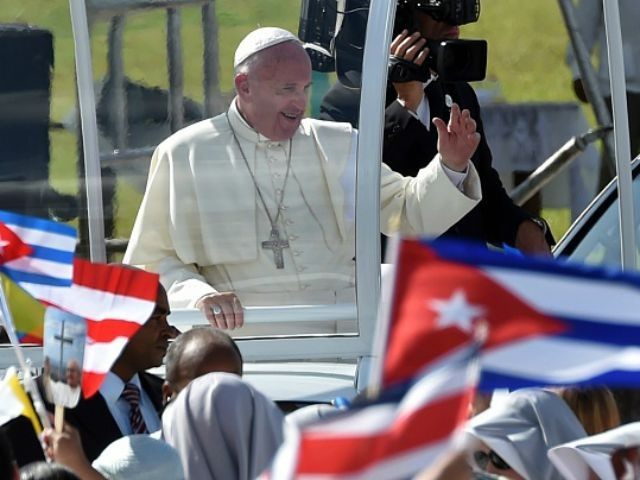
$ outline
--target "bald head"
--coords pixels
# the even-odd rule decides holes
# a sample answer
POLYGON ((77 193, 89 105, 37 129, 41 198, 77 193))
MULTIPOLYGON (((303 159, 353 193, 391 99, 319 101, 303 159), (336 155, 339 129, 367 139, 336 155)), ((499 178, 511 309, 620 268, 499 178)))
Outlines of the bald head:
POLYGON ((207 373, 216 372, 226 372, 242 376, 242 356, 237 346, 231 337, 223 331, 213 328, 207 327, 205 328, 194 328, 178 336, 169 347, 165 360, 166 368, 166 382, 171 389, 173 394, 177 394, 181 390, 192 380, 207 373))

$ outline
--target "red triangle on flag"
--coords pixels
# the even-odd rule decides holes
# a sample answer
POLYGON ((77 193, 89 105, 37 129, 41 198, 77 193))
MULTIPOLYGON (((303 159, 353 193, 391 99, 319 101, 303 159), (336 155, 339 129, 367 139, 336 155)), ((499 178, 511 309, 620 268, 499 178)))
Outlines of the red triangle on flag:
POLYGON ((441 259, 428 247, 416 241, 403 241, 396 268, 396 280, 382 384, 387 385, 410 379, 429 365, 471 341, 480 323, 488 327, 487 336, 482 347, 485 350, 499 345, 536 335, 560 333, 567 328, 563 323, 536 310, 477 268, 441 259))
POLYGON ((0 222, 0 265, 13 260, 17 259, 21 257, 30 255, 33 251, 32 247, 26 244, 10 229, 4 223, 0 222))

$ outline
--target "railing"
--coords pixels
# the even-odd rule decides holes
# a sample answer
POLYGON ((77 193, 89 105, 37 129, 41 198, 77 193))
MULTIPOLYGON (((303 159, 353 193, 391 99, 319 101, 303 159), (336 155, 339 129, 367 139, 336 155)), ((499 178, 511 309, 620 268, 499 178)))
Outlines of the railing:
POLYGON ((574 136, 555 152, 528 176, 526 180, 521 183, 510 192, 510 196, 516 205, 522 205, 539 191, 575 159, 579 154, 585 150, 590 143, 605 138, 612 129, 612 127, 598 127, 578 136, 574 136))

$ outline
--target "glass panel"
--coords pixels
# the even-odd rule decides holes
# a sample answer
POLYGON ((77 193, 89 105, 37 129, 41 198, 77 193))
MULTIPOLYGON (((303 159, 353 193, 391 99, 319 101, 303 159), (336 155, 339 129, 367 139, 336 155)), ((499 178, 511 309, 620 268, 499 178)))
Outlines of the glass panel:
MULTIPOLYGON (((348 320, 309 319, 305 322, 284 322, 243 329, 239 335, 357 333, 355 302, 355 172, 357 137, 344 129, 303 126, 304 135, 276 138, 277 127, 296 125, 301 115, 320 117, 320 104, 337 77, 329 57, 321 57, 322 49, 331 50, 340 10, 304 9, 299 0, 199 1, 179 0, 153 3, 163 8, 142 8, 138 0, 89 0, 87 6, 90 24, 108 256, 110 261, 129 261, 160 272, 174 309, 190 308, 213 287, 220 292, 235 291, 243 306, 317 305, 348 308, 348 320), (241 39, 258 25, 278 26, 297 34, 306 27, 314 59, 312 72, 296 73, 294 86, 285 85, 281 68, 266 64, 254 77, 252 101, 263 109, 259 115, 230 108, 229 117, 222 115, 234 101, 234 51, 241 39), (145 213, 130 258, 123 257, 141 204, 145 213), (180 133, 151 157, 156 147, 178 129, 180 133), (143 204, 149 174, 154 181, 143 204), (304 94, 305 83, 313 81, 311 88, 304 94)), ((18 197, 13 189, 6 194, 15 210, 70 221, 81 230, 81 253, 87 255, 86 205, 79 184, 82 168, 75 88, 73 41, 67 1, 58 0, 45 3, 29 1, 3 9, 3 21, 28 23, 42 29, 48 42, 39 54, 42 93, 30 103, 43 119, 34 119, 40 133, 25 131, 17 141, 24 148, 40 145, 39 167, 11 151, 2 156, 14 158, 16 167, 7 168, 1 185, 17 185, 26 198, 18 197), (49 91, 49 64, 52 72, 49 91)), ((362 53, 367 10, 359 10, 357 40, 341 38, 353 64, 362 53)), ((24 75, 15 69, 17 82, 26 84, 24 75)), ((357 113, 359 101, 357 94, 352 103, 357 113)), ((218 303, 224 306, 228 299, 218 297, 218 303)))

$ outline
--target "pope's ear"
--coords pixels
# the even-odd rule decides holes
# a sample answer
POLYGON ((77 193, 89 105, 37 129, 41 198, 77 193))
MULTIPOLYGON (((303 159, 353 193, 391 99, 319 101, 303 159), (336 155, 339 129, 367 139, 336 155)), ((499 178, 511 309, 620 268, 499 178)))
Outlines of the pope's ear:
POLYGON ((249 91, 248 75, 240 73, 234 77, 234 81, 236 92, 241 96, 248 95, 249 91))

